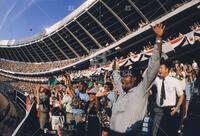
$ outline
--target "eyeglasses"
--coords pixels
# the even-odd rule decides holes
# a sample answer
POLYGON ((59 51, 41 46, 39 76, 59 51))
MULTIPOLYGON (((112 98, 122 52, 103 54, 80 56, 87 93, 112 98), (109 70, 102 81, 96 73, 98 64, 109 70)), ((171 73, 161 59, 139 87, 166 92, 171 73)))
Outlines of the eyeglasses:
POLYGON ((121 76, 124 77, 133 76, 131 73, 121 73, 121 76))
POLYGON ((88 93, 89 96, 95 96, 97 94, 93 93, 88 93))

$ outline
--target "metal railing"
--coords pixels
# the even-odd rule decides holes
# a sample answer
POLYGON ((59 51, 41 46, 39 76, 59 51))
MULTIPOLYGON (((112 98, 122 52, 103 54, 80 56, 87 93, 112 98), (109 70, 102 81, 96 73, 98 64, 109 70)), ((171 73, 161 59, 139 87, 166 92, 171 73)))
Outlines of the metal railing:
MULTIPOLYGON (((12 134, 12 136, 22 136, 23 131, 26 131, 24 130, 25 128, 25 124, 26 126, 27 122, 31 122, 30 119, 31 121, 33 117, 36 110, 35 108, 35 104, 34 102, 30 105, 30 109, 27 109, 27 105, 26 100, 27 102, 27 97, 23 91, 19 90, 18 90, 12 86, 7 83, 3 82, 0 82, 0 93, 1 93, 18 106, 25 114, 25 115, 12 134)), ((32 130, 33 132, 34 130, 34 129, 32 130)), ((28 126, 31 127, 33 126, 28 126)), ((34 128, 36 129, 38 128, 34 128)))

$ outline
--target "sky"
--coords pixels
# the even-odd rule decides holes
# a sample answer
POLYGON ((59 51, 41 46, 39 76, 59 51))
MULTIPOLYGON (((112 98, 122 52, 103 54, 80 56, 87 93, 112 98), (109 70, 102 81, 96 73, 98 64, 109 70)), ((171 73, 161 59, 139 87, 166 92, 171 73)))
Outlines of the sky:
POLYGON ((86 0, 0 0, 0 40, 9 40, 13 39, 20 40, 24 39, 41 32, 46 28, 54 24, 58 21, 62 19, 69 14, 83 3, 86 0))

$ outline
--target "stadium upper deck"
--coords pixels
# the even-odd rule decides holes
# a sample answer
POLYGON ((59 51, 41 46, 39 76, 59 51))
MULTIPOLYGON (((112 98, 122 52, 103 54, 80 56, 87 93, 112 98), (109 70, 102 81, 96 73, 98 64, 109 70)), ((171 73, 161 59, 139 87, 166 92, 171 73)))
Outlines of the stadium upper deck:
POLYGON ((4 40, 0 41, 0 58, 8 60, 16 61, 21 62, 48 62, 57 61, 75 58, 79 58, 78 59, 91 54, 94 50, 98 50, 105 49, 107 46, 117 42, 122 38, 136 31, 143 25, 153 22, 164 15, 166 15, 177 8, 188 3, 192 6, 196 5, 198 2, 198 0, 191 0, 187 1, 183 0, 88 0, 68 16, 63 19, 41 33, 28 39, 20 41, 10 40, 6 41, 4 40))

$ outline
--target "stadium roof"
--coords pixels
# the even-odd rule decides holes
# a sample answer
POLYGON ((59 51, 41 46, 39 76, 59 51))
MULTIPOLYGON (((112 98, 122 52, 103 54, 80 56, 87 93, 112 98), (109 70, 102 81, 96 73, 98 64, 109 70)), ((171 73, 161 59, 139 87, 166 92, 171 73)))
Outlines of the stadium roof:
POLYGON ((172 0, 168 1, 164 0, 88 0, 68 16, 63 19, 41 33, 28 39, 20 41, 11 40, 9 41, 0 41, 0 58, 16 61, 23 62, 47 62, 63 60, 74 58, 79 58, 83 56, 88 55, 95 50, 101 49, 119 40, 139 28, 138 23, 142 21, 148 23, 152 22, 159 18, 165 14, 169 13, 176 4, 179 4, 185 2, 182 0, 172 0))

